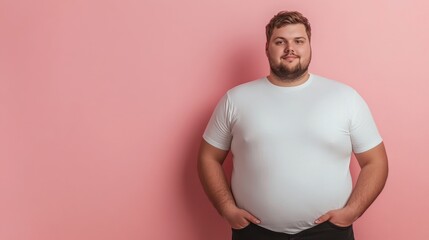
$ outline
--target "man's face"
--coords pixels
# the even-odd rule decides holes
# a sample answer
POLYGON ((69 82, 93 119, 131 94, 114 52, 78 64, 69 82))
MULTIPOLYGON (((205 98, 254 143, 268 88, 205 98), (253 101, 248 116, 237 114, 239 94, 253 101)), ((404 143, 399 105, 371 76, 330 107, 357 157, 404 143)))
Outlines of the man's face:
POLYGON ((274 29, 271 38, 266 47, 266 52, 269 62, 272 74, 276 75, 279 79, 287 81, 296 79, 306 73, 311 59, 311 49, 310 42, 303 24, 293 24, 289 25, 286 25, 282 27, 274 29))

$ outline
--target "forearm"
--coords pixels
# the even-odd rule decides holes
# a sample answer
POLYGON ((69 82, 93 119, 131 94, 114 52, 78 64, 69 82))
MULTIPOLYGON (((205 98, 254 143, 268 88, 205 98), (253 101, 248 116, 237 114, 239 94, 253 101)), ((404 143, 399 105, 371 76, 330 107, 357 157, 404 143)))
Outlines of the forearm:
POLYGON ((340 226, 349 226, 363 214, 378 196, 384 187, 388 173, 388 162, 386 153, 383 142, 379 144, 379 145, 365 152, 355 154, 357 160, 361 168, 356 184, 349 198, 345 207, 338 209, 331 210, 317 219, 316 219, 315 223, 319 224, 328 220, 340 226))
POLYGON ((235 202, 228 183, 222 165, 218 162, 205 159, 201 159, 198 163, 198 169, 200 180, 207 195, 212 203, 219 213, 219 214, 223 215, 224 210, 229 207, 235 207, 235 202))
POLYGON ((387 177, 388 173, 387 166, 387 162, 382 161, 370 163, 362 167, 355 186, 349 199, 345 207, 353 211, 355 216, 355 220, 361 216, 369 207, 374 201, 380 193, 384 187, 387 177))

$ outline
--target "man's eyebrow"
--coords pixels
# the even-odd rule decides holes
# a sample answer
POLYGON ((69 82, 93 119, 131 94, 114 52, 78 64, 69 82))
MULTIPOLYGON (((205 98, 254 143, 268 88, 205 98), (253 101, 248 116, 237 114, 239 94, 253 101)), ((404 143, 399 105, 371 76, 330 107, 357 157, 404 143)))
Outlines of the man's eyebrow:
MULTIPOLYGON (((302 36, 301 37, 297 37, 293 38, 295 40, 302 39, 306 40, 307 38, 302 36)), ((286 38, 279 36, 278 36, 273 39, 277 39, 288 40, 286 38)))

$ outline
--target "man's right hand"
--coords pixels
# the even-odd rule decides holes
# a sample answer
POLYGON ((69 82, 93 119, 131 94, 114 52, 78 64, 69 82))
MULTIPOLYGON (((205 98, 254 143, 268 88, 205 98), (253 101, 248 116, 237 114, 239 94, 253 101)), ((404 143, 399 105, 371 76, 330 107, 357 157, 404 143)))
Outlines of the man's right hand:
POLYGON ((234 229, 241 229, 249 225, 250 222, 257 224, 261 223, 257 218, 245 210, 238 208, 235 203, 234 199, 224 173, 222 165, 229 151, 217 148, 209 144, 203 139, 201 143, 198 160, 198 168, 199 176, 205 191, 211 201, 218 211, 221 216, 225 218, 234 229))
POLYGON ((224 210, 222 215, 229 223, 233 229, 242 229, 248 226, 251 222, 255 224, 259 224, 260 220, 251 214, 247 211, 243 209, 241 209, 235 206, 231 207, 228 208, 224 210))

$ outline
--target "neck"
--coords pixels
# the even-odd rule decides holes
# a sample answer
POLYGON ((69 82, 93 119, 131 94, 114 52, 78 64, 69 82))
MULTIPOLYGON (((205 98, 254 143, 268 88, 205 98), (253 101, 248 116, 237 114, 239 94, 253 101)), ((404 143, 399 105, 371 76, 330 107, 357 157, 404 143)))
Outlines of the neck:
POLYGON ((275 85, 281 86, 284 87, 291 87, 300 85, 304 83, 308 80, 310 75, 309 75, 308 71, 307 71, 303 73, 303 74, 296 78, 290 79, 282 79, 280 78, 272 72, 271 71, 269 76, 267 76, 267 78, 268 80, 275 85))

